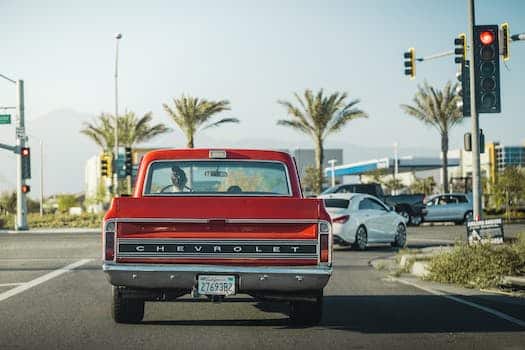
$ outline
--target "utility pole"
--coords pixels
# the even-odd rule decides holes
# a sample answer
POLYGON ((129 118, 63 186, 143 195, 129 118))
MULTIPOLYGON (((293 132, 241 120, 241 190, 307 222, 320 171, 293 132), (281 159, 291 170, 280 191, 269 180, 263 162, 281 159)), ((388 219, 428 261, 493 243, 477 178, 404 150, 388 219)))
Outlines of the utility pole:
POLYGON ((335 185, 335 164, 337 161, 336 159, 332 159, 328 161, 330 163, 331 167, 331 186, 334 187, 335 185))
POLYGON ((18 152, 16 156, 17 160, 17 207, 16 230, 28 230, 27 217, 27 203, 26 194, 22 190, 22 186, 26 184, 25 180, 22 176, 22 155, 20 149, 26 146, 25 123, 24 89, 24 84, 23 80, 16 80, 17 92, 17 111, 18 116, 16 126, 16 135, 18 152))
POLYGON ((122 33, 116 33, 115 36, 116 41, 115 64, 115 70, 114 74, 115 86, 115 123, 114 144, 113 171, 114 169, 113 187, 115 197, 118 195, 118 169, 117 165, 119 144, 118 141, 118 68, 119 46, 119 42, 122 37, 122 33))
MULTIPOLYGON (((471 63, 469 67, 470 73, 470 106, 471 114, 472 152, 472 156, 473 206, 473 214, 474 220, 481 220, 482 209, 481 202, 482 193, 480 177, 480 158, 479 135, 479 118, 476 103, 476 83, 475 75, 479 73, 475 71, 475 65, 471 63)), ((468 11, 468 40, 470 48, 469 53, 469 58, 470 62, 474 62, 474 37, 475 15, 475 9, 474 0, 467 0, 468 11)))
POLYGON ((397 188, 396 181, 398 177, 398 171, 399 173, 398 164, 398 142, 395 142, 394 145, 394 186, 393 194, 395 195, 399 194, 396 192, 398 192, 397 188))

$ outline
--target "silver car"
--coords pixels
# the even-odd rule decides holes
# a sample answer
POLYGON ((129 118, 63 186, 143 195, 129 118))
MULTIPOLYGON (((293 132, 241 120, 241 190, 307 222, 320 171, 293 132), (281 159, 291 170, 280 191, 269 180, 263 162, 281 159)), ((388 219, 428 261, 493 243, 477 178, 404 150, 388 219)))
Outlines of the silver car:
POLYGON ((472 220, 473 212, 472 194, 456 193, 451 193, 449 194, 440 194, 429 197, 426 201, 426 210, 427 212, 423 220, 429 222, 444 221, 452 221, 459 224, 472 220))

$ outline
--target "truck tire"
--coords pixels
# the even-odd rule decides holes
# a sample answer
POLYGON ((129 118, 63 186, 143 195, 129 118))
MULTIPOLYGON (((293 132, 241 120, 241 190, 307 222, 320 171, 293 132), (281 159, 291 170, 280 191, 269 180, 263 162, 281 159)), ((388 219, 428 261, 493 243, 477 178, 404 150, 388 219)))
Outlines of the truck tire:
POLYGON ((144 314, 144 310, 145 304, 144 300, 138 299, 133 299, 125 297, 122 292, 121 288, 113 286, 112 313, 113 318, 115 322, 120 323, 137 323, 143 320, 144 314))
POLYGON ((290 304, 290 320, 292 324, 297 325, 317 325, 321 320, 322 316, 323 300, 323 295, 316 297, 316 301, 292 301, 290 304))

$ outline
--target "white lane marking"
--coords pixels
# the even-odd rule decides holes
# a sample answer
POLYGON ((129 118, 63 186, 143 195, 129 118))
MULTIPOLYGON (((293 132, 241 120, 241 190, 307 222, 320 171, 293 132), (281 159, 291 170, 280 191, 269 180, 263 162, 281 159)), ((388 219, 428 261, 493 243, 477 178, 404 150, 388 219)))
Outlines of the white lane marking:
POLYGON ((61 275, 85 264, 91 261, 91 259, 83 259, 78 261, 58 269, 39 277, 12 289, 0 294, 0 301, 3 301, 13 296, 23 292, 29 289, 38 285, 61 275))
POLYGON ((525 327, 525 321, 516 318, 494 309, 471 302, 462 299, 445 293, 443 292, 434 290, 403 279, 392 277, 391 276, 391 280, 420 289, 434 295, 441 296, 450 300, 475 308, 493 315, 499 318, 515 324, 521 327, 525 327))
POLYGON ((0 287, 17 286, 25 284, 25 282, 23 283, 8 283, 0 284, 0 287))

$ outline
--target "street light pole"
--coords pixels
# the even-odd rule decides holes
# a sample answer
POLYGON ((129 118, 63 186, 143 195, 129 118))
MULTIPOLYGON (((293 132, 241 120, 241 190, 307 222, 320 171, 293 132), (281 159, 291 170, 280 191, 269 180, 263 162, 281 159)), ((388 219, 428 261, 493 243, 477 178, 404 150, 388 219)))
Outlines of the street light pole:
POLYGON ((330 163, 331 167, 331 186, 334 187, 335 185, 335 164, 337 161, 336 159, 332 159, 328 161, 330 163))
POLYGON ((25 185, 25 180, 22 176, 22 158, 21 149, 26 146, 25 123, 24 89, 24 84, 23 80, 16 80, 17 92, 17 111, 18 117, 16 125, 16 135, 18 151, 16 156, 17 160, 17 203, 16 230, 28 230, 27 215, 27 203, 26 194, 22 190, 22 186, 25 185))
POLYGON ((115 119, 114 150, 114 155, 113 160, 114 164, 113 168, 114 174, 114 191, 115 197, 118 193, 118 171, 117 167, 118 149, 119 146, 118 141, 118 80, 118 68, 119 46, 119 42, 122 37, 122 33, 118 33, 115 35, 116 43, 115 66, 114 80, 115 86, 115 119))

